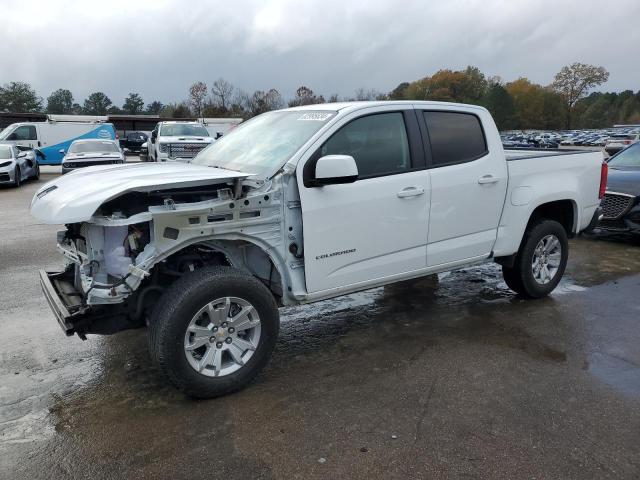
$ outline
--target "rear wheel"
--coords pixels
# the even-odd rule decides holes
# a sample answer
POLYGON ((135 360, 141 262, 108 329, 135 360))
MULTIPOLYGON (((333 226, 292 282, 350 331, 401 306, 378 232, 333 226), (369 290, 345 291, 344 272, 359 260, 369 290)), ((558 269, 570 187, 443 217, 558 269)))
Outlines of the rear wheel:
POLYGON ((261 282, 249 275, 230 267, 209 267, 186 274, 169 288, 157 306, 150 322, 150 348, 152 356, 167 379, 187 395, 199 398, 211 398, 237 391, 247 385, 268 362, 275 345, 279 329, 278 309, 272 294, 261 282))
POLYGON ((503 277, 508 286, 516 292, 530 298, 540 298, 547 295, 556 288, 564 273, 568 257, 568 241, 566 232, 561 224, 552 220, 541 219, 534 222, 527 228, 519 251, 512 267, 503 266, 503 277))

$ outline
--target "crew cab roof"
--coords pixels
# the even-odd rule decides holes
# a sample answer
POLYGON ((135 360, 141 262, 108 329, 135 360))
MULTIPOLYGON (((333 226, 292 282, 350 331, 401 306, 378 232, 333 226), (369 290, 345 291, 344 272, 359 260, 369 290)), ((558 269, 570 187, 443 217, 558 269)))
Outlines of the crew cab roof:
POLYGON ((359 101, 331 103, 313 104, 288 108, 281 111, 329 111, 345 113, 349 111, 353 111, 364 108, 380 106, 399 105, 397 106, 414 105, 432 108, 445 107, 459 107, 462 109, 468 109, 487 110, 483 107, 475 105, 448 102, 426 101, 400 100, 385 100, 381 101, 359 101))

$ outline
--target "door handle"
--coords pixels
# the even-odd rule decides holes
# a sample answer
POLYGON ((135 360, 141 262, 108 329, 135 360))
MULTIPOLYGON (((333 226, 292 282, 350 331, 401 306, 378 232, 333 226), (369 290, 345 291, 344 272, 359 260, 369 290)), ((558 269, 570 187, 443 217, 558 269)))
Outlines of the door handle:
POLYGON ((424 188, 420 188, 415 186, 413 187, 406 187, 396 194, 398 198, 405 198, 423 195, 425 192, 424 188))
POLYGON ((489 184, 496 183, 500 181, 500 178, 496 177, 492 175, 484 175, 478 179, 478 183, 481 184, 489 184))

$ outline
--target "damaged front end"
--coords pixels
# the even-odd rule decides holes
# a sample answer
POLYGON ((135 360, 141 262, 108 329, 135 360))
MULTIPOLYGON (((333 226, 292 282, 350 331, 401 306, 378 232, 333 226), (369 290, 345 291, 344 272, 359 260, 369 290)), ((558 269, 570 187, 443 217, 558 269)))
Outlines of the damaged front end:
POLYGON ((202 248, 188 248, 179 256, 169 259, 168 244, 158 249, 155 242, 154 213, 172 212, 183 205, 207 205, 213 210, 236 193, 242 194, 241 182, 248 175, 226 170, 188 165, 134 165, 117 167, 93 167, 61 177, 43 186, 35 195, 31 207, 31 214, 45 223, 65 223, 66 230, 58 232, 57 247, 64 257, 65 265, 63 272, 40 272, 40 281, 46 298, 66 335, 76 333, 83 338, 88 333, 108 334, 145 325, 144 316, 162 290, 186 269, 195 268, 199 262, 213 261, 217 254, 202 248), (188 266, 183 260, 185 255, 192 259, 188 266), (159 261, 162 265, 154 268, 159 261))
POLYGON ((95 218, 96 223, 80 223, 67 225, 67 230, 59 232, 57 247, 66 260, 64 272, 40 272, 40 279, 43 290, 60 324, 67 335, 78 333, 82 338, 87 333, 111 334, 124 329, 141 326, 139 316, 132 311, 126 299, 138 289, 149 273, 144 260, 152 257, 151 251, 144 254, 145 247, 149 245, 152 233, 152 221, 120 225, 124 220, 115 219, 114 226, 108 220, 95 218))
MULTIPOLYGON (((40 272, 40 281, 47 300, 59 323, 67 335, 110 334, 127 329, 144 327, 161 294, 184 273, 210 265, 231 265, 248 271, 268 285, 276 296, 282 296, 282 280, 272 261, 284 255, 282 214, 283 208, 280 180, 243 185, 244 178, 228 178, 195 185, 167 185, 162 188, 129 189, 105 199, 88 218, 69 218, 70 222, 65 222, 66 230, 58 232, 57 247, 66 260, 63 272, 40 272)), ((48 210, 58 209, 61 217, 67 214, 54 203, 55 195, 64 195, 59 184, 56 190, 41 196, 49 200, 48 210)), ((293 229, 288 231, 290 239, 298 232, 293 229)), ((34 204, 43 199, 36 194, 34 204)), ((50 187, 44 186, 40 193, 50 187)))

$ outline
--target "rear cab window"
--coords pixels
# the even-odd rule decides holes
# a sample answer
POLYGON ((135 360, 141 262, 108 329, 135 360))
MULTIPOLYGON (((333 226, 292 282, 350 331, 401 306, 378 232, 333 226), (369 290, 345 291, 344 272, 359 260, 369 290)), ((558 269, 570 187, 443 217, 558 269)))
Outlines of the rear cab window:
POLYGON ((435 167, 456 164, 472 161, 485 156, 488 152, 486 140, 480 119, 475 115, 470 113, 443 111, 422 111, 423 116, 426 126, 431 150, 432 164, 435 167))

